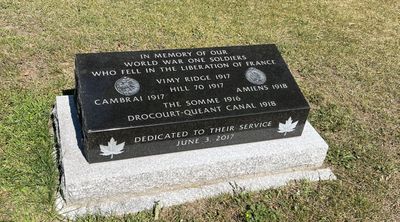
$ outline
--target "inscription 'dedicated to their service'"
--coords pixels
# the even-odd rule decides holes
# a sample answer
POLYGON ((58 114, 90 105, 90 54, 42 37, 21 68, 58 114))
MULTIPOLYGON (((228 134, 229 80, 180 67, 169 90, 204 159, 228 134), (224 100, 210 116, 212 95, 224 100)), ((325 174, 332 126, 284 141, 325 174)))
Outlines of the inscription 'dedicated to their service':
POLYGON ((123 69, 97 70, 91 71, 90 74, 98 78, 106 78, 112 76, 121 76, 114 84, 115 90, 122 96, 109 98, 94 98, 93 103, 97 106, 105 106, 118 104, 131 103, 154 102, 162 103, 164 109, 145 113, 137 113, 126 116, 126 121, 131 122, 138 122, 153 119, 165 119, 185 116, 194 117, 200 117, 204 114, 227 112, 239 110, 250 110, 277 106, 278 101, 272 100, 262 100, 255 102, 247 102, 242 99, 241 95, 248 93, 255 93, 259 91, 284 90, 289 88, 285 82, 272 82, 268 81, 268 75, 262 71, 257 67, 277 65, 274 59, 267 58, 263 60, 251 61, 244 55, 235 55, 229 54, 227 50, 210 50, 199 50, 194 52, 184 51, 180 52, 148 53, 139 54, 140 60, 130 61, 123 61, 123 69), (159 75, 155 78, 148 79, 145 81, 154 81, 154 85, 159 85, 166 89, 166 93, 148 94, 144 91, 140 95, 136 95, 141 90, 139 81, 135 79, 136 76, 158 74, 166 73, 170 74, 176 72, 180 73, 172 77, 163 77, 159 75), (212 91, 226 89, 225 85, 234 85, 228 81, 231 81, 232 74, 224 69, 233 68, 241 68, 245 67, 247 71, 242 74, 248 81, 250 85, 231 88, 228 89, 232 91, 224 91, 224 96, 220 96, 212 91), (170 100, 167 95, 174 94, 180 94, 201 92, 206 91, 210 92, 208 98, 179 100, 170 100), (215 70, 215 74, 202 74, 202 70, 215 70), (226 97, 226 93, 231 94, 226 97))
POLYGON ((166 133, 151 135, 142 136, 138 136, 134 137, 134 142, 139 143, 159 141, 170 139, 176 139, 176 143, 175 143, 177 147, 190 145, 197 144, 203 144, 215 142, 219 142, 228 141, 234 138, 236 132, 258 129, 267 128, 272 126, 272 120, 259 122, 248 123, 236 125, 232 125, 216 127, 198 128, 191 130, 191 132, 187 131, 170 132, 166 133), (191 138, 186 138, 190 135, 194 136, 191 138), (219 134, 214 137, 215 134, 219 134))

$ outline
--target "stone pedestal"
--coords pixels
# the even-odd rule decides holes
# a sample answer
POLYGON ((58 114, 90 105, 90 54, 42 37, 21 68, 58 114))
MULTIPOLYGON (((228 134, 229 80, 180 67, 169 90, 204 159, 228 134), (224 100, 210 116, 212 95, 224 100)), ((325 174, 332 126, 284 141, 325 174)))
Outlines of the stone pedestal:
POLYGON ((89 164, 83 156, 79 142, 81 133, 75 103, 72 96, 58 96, 56 100, 54 115, 60 157, 59 162, 61 166, 61 191, 57 206, 61 214, 71 217, 87 213, 118 214, 130 213, 152 208, 155 202, 159 201, 162 206, 169 206, 183 203, 232 191, 234 184, 249 191, 281 186, 292 180, 308 179, 312 181, 336 179, 330 169, 322 167, 328 149, 328 145, 307 121, 302 136, 284 139, 225 146, 128 159, 116 161, 89 164))

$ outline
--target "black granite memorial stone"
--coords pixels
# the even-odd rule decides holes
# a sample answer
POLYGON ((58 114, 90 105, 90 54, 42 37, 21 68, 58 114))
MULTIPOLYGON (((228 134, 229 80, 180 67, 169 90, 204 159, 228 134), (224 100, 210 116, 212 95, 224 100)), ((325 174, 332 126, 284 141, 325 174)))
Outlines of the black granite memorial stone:
POLYGON ((83 133, 83 152, 89 163, 114 160, 227 145, 293 137, 300 136, 309 112, 309 106, 275 45, 243 46, 145 51, 78 54, 76 58, 76 100, 83 133))

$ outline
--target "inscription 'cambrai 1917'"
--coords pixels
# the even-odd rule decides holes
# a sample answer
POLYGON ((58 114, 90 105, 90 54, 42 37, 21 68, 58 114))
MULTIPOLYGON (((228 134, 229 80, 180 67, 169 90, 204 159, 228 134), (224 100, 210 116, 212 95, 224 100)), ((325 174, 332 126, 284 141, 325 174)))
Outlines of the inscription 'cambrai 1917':
POLYGON ((300 136, 309 112, 309 106, 275 45, 252 45, 243 46, 127 52, 98 53, 80 54, 76 55, 76 98, 83 134, 83 152, 90 163, 206 148, 243 143, 300 136))

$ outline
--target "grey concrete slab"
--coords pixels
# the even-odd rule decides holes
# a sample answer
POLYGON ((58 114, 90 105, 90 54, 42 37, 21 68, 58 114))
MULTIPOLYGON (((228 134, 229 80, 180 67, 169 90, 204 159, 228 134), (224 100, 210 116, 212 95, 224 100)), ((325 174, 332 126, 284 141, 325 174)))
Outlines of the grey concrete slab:
POLYGON ((326 143, 308 122, 301 137, 234 145, 129 159, 100 163, 88 164, 81 152, 79 141, 81 133, 77 118, 76 108, 72 96, 58 96, 56 100, 56 105, 54 113, 60 152, 60 162, 62 178, 61 183, 61 194, 58 205, 60 212, 68 216, 73 216, 85 213, 113 213, 120 214, 138 211, 151 208, 156 200, 165 206, 179 204, 198 199, 232 191, 230 183, 234 183, 249 190, 255 190, 284 185, 290 180, 308 179, 314 181, 319 180, 336 179, 331 171, 322 167, 328 148, 326 143))

